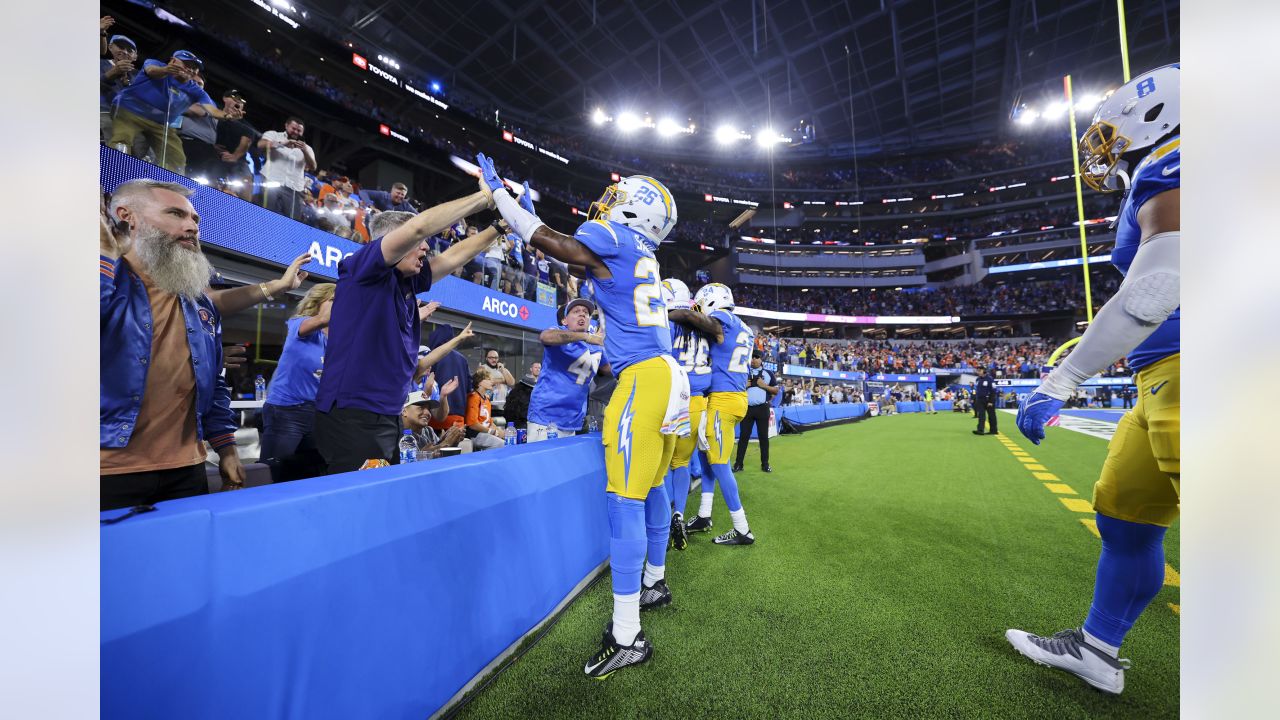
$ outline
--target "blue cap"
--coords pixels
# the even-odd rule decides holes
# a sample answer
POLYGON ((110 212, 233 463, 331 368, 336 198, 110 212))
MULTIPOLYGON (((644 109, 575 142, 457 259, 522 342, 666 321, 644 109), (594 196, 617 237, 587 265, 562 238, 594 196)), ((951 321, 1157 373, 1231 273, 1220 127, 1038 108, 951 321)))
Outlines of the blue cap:
POLYGON ((178 50, 173 53, 172 57, 180 60, 186 63, 193 63, 198 67, 202 68, 203 64, 197 55, 187 50, 178 50))
POLYGON ((136 52, 137 48, 136 42, 126 36, 119 34, 111 36, 109 40, 109 44, 120 45, 126 45, 133 48, 136 52))

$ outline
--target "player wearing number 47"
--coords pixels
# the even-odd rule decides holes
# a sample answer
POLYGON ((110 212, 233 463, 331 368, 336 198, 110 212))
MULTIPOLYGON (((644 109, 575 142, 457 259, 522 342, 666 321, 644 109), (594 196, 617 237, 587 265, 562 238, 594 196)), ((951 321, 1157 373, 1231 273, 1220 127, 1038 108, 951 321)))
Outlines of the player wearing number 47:
POLYGON ((555 431, 559 437, 572 436, 580 429, 585 418, 592 378, 599 372, 611 372, 608 363, 602 364, 604 337, 598 330, 593 332, 590 327, 595 306, 589 299, 574 299, 565 305, 559 327, 544 330, 538 338, 545 347, 540 378, 531 393, 528 416, 528 442, 546 440, 548 430, 555 431))
POLYGON ((655 251, 677 221, 676 206, 665 185, 647 176, 631 176, 609 186, 588 212, 588 220, 571 236, 554 231, 533 214, 527 188, 517 203, 487 157, 477 156, 483 181, 492 189, 497 208, 512 229, 533 248, 570 265, 571 272, 591 280, 606 329, 604 349, 618 383, 606 408, 602 429, 607 477, 607 501, 610 531, 610 561, 614 599, 613 620, 605 628, 599 649, 588 658, 583 671, 590 677, 601 680, 620 669, 647 661, 655 651, 640 628, 640 610, 670 604, 672 595, 665 581, 665 558, 669 535, 669 503, 664 480, 678 436, 689 434, 689 387, 687 378, 673 358, 666 309, 660 292, 661 277, 655 251))

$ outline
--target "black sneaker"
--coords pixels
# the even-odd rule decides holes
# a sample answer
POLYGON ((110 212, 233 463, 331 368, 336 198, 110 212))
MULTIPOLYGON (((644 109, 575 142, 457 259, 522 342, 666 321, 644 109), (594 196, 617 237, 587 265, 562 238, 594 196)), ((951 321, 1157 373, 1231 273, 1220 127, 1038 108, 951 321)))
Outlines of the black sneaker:
POLYGON ((688 545, 688 534, 681 513, 675 512, 672 517, 670 533, 669 547, 682 551, 686 549, 688 545))
POLYGON ((744 471, 743 465, 735 463, 731 468, 731 471, 736 473, 744 471))
POLYGON ((772 468, 770 467, 772 466, 767 463, 766 463, 762 465, 762 472, 767 473, 772 473, 772 468))
POLYGON ((717 537, 712 541, 716 544, 725 545, 749 545, 754 543, 754 536, 749 530, 746 534, 741 534, 735 529, 717 537))
POLYGON ((696 516, 694 519, 685 524, 685 528, 688 533, 699 532, 709 532, 712 526, 712 521, 710 517, 696 516))
POLYGON ((649 659, 653 653, 652 645, 645 639, 643 631, 639 632, 631 645, 624 646, 617 643, 612 634, 612 621, 607 625, 602 637, 601 646, 588 660, 583 670, 587 676, 597 680, 605 679, 614 672, 628 666, 641 664, 649 659))
POLYGON ((982 435, 987 434, 981 431, 975 430, 971 432, 975 435, 982 435))
POLYGON ((642 611, 659 607, 672 603, 672 595, 664 579, 656 582, 653 586, 643 587, 640 596, 640 609, 642 611))

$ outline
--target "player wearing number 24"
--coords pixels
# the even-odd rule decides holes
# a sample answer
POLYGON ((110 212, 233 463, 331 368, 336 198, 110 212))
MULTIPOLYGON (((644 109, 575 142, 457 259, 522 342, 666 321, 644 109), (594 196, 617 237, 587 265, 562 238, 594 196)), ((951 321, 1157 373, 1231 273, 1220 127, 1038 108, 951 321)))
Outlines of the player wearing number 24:
POLYGON ((600 646, 585 662, 584 673, 600 680, 620 669, 647 661, 654 654, 652 645, 640 629, 640 610, 672 602, 665 578, 665 557, 669 533, 669 503, 664 480, 679 432, 688 433, 688 380, 671 355, 672 348, 655 250, 677 222, 675 202, 665 185, 648 176, 631 176, 607 187, 600 199, 589 208, 588 220, 571 236, 554 231, 508 193, 490 160, 482 154, 477 157, 482 179, 492 189, 497 208, 512 230, 536 249, 569 265, 571 273, 591 280, 605 327, 604 350, 618 383, 605 412, 603 430, 610 537, 610 561, 614 599, 613 621, 605 627, 600 646))

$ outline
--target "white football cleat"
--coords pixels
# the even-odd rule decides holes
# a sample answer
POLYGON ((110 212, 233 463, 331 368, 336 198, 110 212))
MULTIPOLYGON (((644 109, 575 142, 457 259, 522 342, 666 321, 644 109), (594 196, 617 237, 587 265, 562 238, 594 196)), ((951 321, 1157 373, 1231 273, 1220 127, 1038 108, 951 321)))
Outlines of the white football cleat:
POLYGON ((1124 670, 1129 667, 1129 660, 1114 658, 1104 651, 1089 644, 1079 629, 1074 628, 1059 632, 1049 637, 1043 637, 1015 629, 1006 630, 1006 638, 1018 652, 1039 664, 1064 670, 1075 675, 1097 689, 1114 694, 1120 694, 1124 686, 1124 670))

